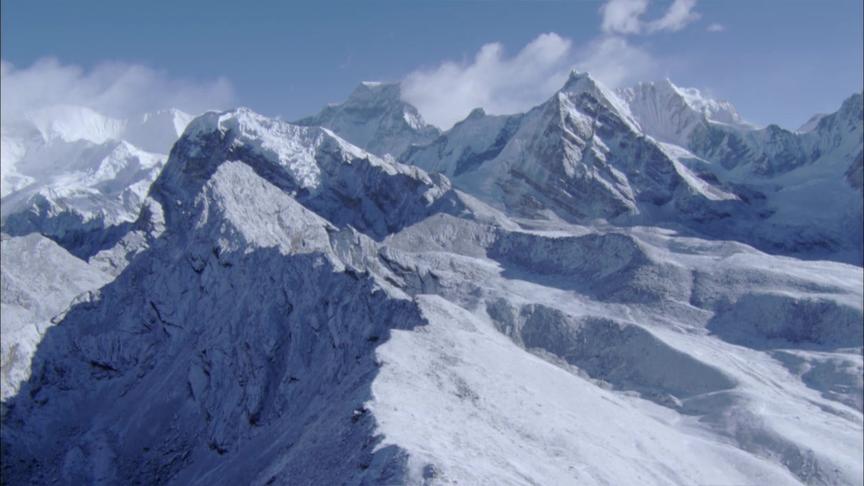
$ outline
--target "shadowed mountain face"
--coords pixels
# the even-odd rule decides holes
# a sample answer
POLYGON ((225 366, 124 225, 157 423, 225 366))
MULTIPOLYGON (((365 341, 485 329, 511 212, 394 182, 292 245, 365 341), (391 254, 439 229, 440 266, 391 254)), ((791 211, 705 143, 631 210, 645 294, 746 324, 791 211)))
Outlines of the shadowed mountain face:
MULTIPOLYGON (((193 481, 268 481, 267 467, 286 477, 302 477, 313 483, 357 481, 366 476, 368 483, 399 481, 405 456, 392 448, 377 449, 372 420, 362 406, 371 397, 369 386, 377 371, 373 349, 387 340, 391 326, 408 329, 423 323, 418 307, 402 294, 360 268, 347 268, 330 243, 339 230, 288 194, 301 188, 311 193, 326 194, 327 177, 301 179, 306 170, 326 170, 327 159, 299 161, 274 157, 274 146, 257 153, 243 137, 267 121, 245 111, 224 116, 199 119, 176 146, 170 163, 152 190, 165 209, 165 231, 111 283, 68 311, 45 335, 35 355, 31 378, 16 397, 5 404, 3 476, 16 481, 43 481, 58 477, 70 483, 189 483, 193 481), (208 157, 187 157, 209 148, 208 157), (254 460, 241 452, 256 449, 254 460), (229 160, 245 154, 245 162, 229 160), (238 152, 216 152, 231 147, 238 152)), ((400 183, 431 184, 422 172, 390 165, 378 168, 381 177, 400 183)), ((351 158, 335 144, 326 148, 348 171, 370 161, 351 158)), ((299 129, 295 134, 325 144, 315 130, 299 129)), ((326 213, 311 196, 303 200, 326 213)), ((401 211, 400 207, 378 207, 378 211, 401 211)), ((405 204, 415 202, 402 190, 405 204)), ((360 212, 352 222, 365 221, 360 212)))
MULTIPOLYGON (((545 103, 523 114, 500 116, 478 110, 443 134, 423 124, 393 85, 363 84, 349 100, 297 125, 273 120, 244 109, 203 115, 190 122, 120 225, 90 224, 87 218, 63 220, 52 207, 70 200, 67 213, 82 215, 80 199, 62 199, 4 214, 3 259, 3 385, 2 472, 4 484, 309 484, 704 484, 855 485, 864 472, 861 462, 864 283, 860 266, 814 259, 822 254, 845 262, 860 254, 860 203, 835 214, 830 209, 861 195, 860 95, 800 133, 754 128, 741 121, 733 107, 667 83, 614 93, 584 74, 574 73, 563 88, 545 103), (21 343, 6 347, 9 317, 21 343), (803 258, 764 254, 750 244, 803 258), (663 133, 689 142, 683 146, 659 138, 663 133), (725 161, 737 149, 748 158, 725 161)), ((92 167, 120 167, 90 212, 105 215, 131 173, 129 158, 92 167)), ((25 200, 18 188, 3 200, 25 200)))

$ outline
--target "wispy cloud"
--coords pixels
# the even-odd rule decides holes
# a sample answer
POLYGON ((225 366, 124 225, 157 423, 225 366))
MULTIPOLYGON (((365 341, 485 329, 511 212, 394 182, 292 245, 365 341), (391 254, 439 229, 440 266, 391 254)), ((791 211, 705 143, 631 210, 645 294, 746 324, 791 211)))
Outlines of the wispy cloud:
POLYGON ((696 0, 674 0, 662 16, 654 20, 644 20, 643 16, 648 8, 650 0, 608 0, 601 8, 602 20, 601 27, 604 32, 611 34, 644 34, 665 31, 677 31, 701 17, 695 10, 696 0))
POLYGON ((523 111, 542 102, 563 85, 572 68, 587 71, 608 85, 615 87, 655 74, 656 63, 648 52, 630 44, 621 37, 604 37, 581 47, 574 47, 572 41, 554 33, 546 33, 537 37, 514 55, 508 57, 500 43, 492 43, 483 45, 471 61, 461 63, 448 61, 435 68, 415 71, 403 80, 403 97, 418 108, 426 120, 442 128, 448 128, 463 118, 474 108, 481 107, 492 114, 505 114, 523 111))
POLYGON ((629 34, 639 33, 643 28, 643 24, 640 18, 644 13, 648 6, 648 0, 609 0, 601 7, 602 19, 601 27, 603 31, 608 33, 629 34))
POLYGON ((515 56, 507 57, 500 42, 483 45, 471 61, 461 63, 448 61, 433 69, 416 71, 408 75, 403 83, 403 96, 418 108, 428 121, 442 127, 448 127, 469 113, 473 108, 482 107, 492 113, 510 113, 519 111, 536 103, 550 93, 566 79, 566 71, 571 64, 572 42, 552 32, 539 36, 520 50, 515 56))
POLYGON ((659 19, 652 21, 647 24, 647 28, 648 32, 666 31, 678 31, 694 21, 700 18, 700 15, 694 11, 696 0, 674 0, 672 4, 663 16, 659 19))
POLYGON ((577 69, 591 73, 594 77, 608 86, 615 88, 629 85, 635 82, 655 78, 659 73, 659 61, 653 55, 643 48, 630 44, 624 37, 610 36, 598 39, 581 49, 576 56, 576 61, 574 65, 577 69))
POLYGON ((712 23, 705 29, 709 32, 724 32, 726 29, 724 25, 717 23, 712 23))
POLYGON ((700 17, 695 10, 697 0, 671 0, 662 11, 662 15, 652 20, 644 18, 650 8, 650 0, 607 0, 600 9, 602 35, 584 45, 574 46, 572 41, 554 33, 541 34, 514 55, 508 56, 499 42, 483 45, 474 58, 463 62, 447 61, 436 67, 412 72, 403 80, 403 98, 416 106, 428 121, 445 129, 463 118, 474 108, 481 107, 492 114, 504 114, 524 111, 542 102, 563 84, 570 70, 575 69, 588 72, 608 86, 615 88, 660 75, 659 62, 648 50, 631 42, 632 35, 679 31, 700 17))
POLYGON ((164 108, 176 108, 192 113, 196 113, 215 108, 224 108, 233 101, 233 90, 230 82, 223 78, 204 81, 174 78, 165 73, 142 65, 122 63, 103 63, 88 70, 76 65, 64 64, 49 58, 40 60, 27 67, 19 68, 5 61, 0 61, 0 95, 3 99, 1 116, 6 122, 30 111, 55 105, 81 105, 110 116, 123 117, 164 108))

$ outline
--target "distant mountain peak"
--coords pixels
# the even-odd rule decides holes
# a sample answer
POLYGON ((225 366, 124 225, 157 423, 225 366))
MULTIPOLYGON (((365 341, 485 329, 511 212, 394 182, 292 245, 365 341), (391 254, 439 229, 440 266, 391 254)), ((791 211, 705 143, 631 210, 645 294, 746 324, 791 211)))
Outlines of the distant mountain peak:
POLYGON ((741 116, 733 104, 727 101, 711 98, 696 88, 687 88, 678 86, 667 77, 659 81, 651 82, 642 82, 630 88, 619 90, 620 94, 625 98, 635 99, 640 96, 644 97, 649 96, 654 97, 656 102, 667 99, 673 98, 695 112, 706 117, 710 121, 714 122, 747 127, 752 127, 741 116))
POLYGON ((440 134, 439 130, 425 122, 416 107, 401 99, 401 86, 397 83, 391 83, 364 81, 355 88, 346 101, 326 107, 316 115, 298 120, 297 124, 307 126, 319 126, 333 130, 348 141, 375 154, 382 156, 388 154, 397 157, 413 144, 422 144, 430 142, 440 134))
POLYGON ((360 102, 372 102, 376 103, 397 102, 401 102, 401 86, 397 83, 390 83, 378 81, 363 81, 354 89, 345 103, 360 102))
POLYGON ((53 105, 28 113, 25 117, 26 122, 35 127, 46 141, 53 140, 59 140, 70 142, 84 140, 95 143, 102 143, 108 140, 120 138, 126 123, 122 120, 106 116, 88 107, 73 105, 53 105))
POLYGON ((597 81, 588 72, 578 71, 574 69, 567 78, 567 80, 561 88, 559 92, 564 93, 588 93, 592 95, 605 94, 603 89, 597 81))
POLYGON ((481 107, 477 107, 479 108, 474 108, 469 114, 467 118, 470 119, 480 118, 486 116, 486 111, 481 107))
POLYGON ((658 81, 639 83, 631 87, 616 90, 616 93, 628 107, 629 111, 638 122, 642 130, 647 134, 661 141, 687 147, 691 133, 699 127, 709 123, 721 124, 748 130, 754 128, 743 119, 731 103, 710 98, 695 88, 684 88, 676 85, 670 79, 666 78, 658 81))

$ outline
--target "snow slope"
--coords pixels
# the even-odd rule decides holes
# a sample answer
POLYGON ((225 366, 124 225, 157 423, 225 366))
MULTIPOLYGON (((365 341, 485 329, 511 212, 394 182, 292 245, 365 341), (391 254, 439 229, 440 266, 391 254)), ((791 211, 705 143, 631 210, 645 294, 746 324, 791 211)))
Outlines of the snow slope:
POLYGON ((682 88, 674 85, 669 79, 661 81, 640 83, 632 87, 617 90, 617 94, 623 99, 645 133, 661 141, 675 144, 684 147, 688 147, 691 135, 697 127, 708 124, 720 124, 747 129, 753 127, 745 122, 731 103, 707 98, 696 88, 682 88))
MULTIPOLYGON (((579 225, 548 218, 529 218, 507 206, 496 208, 450 186, 446 178, 369 154, 326 129, 291 125, 243 109, 202 115, 190 124, 146 198, 152 238, 111 282, 70 308, 45 334, 33 358, 33 372, 18 394, 3 401, 2 474, 10 484, 514 484, 724 484, 855 485, 863 475, 862 352, 864 283, 860 266, 768 255, 741 243, 698 238, 654 226, 579 225)), ((616 104, 597 87, 591 98, 610 109, 616 104)), ((636 123, 620 116, 607 122, 631 129, 636 123)), ((665 159, 676 163, 672 149, 658 147, 665 159)), ((556 97, 560 108, 571 97, 556 97)))
POLYGON ((8 484, 257 484, 263 485, 374 484, 681 484, 858 485, 864 472, 864 273, 853 263, 861 252, 862 106, 857 94, 802 134, 745 125, 733 108, 667 82, 615 93, 583 73, 573 73, 562 90, 524 115, 490 116, 479 110, 441 135, 432 132, 398 96, 398 86, 365 83, 347 101, 297 125, 267 118, 243 108, 195 118, 171 110, 121 122, 66 106, 3 131, 3 230, 22 235, 3 239, 2 477, 8 484), (684 147, 658 134, 687 135, 684 147))

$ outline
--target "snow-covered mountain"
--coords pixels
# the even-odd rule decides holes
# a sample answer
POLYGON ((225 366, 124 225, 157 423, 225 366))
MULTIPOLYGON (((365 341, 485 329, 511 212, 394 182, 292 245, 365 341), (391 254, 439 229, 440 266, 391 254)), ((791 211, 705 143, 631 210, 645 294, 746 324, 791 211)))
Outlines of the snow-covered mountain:
POLYGON ((38 232, 55 240, 78 255, 91 255, 101 249, 106 235, 103 230, 127 226, 136 220, 150 186, 160 172, 171 146, 191 119, 189 115, 176 110, 148 113, 126 120, 113 119, 81 106, 58 106, 40 110, 24 118, 3 124, 3 133, 2 216, 2 231, 12 235, 22 235, 38 232))
POLYGON ((521 115, 489 117, 478 110, 426 147, 415 147, 404 155, 403 160, 431 171, 440 171, 453 179, 456 186, 523 216, 537 217, 545 213, 573 222, 630 217, 645 213, 654 213, 666 205, 701 210, 706 206, 702 201, 734 200, 735 196, 696 178, 686 167, 678 163, 658 145, 645 138, 623 101, 587 74, 574 72, 561 90, 545 103, 521 115))
MULTIPOLYGON (((32 366, 15 368, 20 390, 3 383, 2 474, 8 484, 528 484, 715 484, 860 485, 864 429, 864 276, 859 265, 817 259, 800 245, 823 237, 830 226, 844 243, 856 239, 855 206, 842 219, 804 197, 827 189, 861 199, 860 95, 806 133, 819 156, 767 174, 749 159, 732 166, 648 134, 644 116, 626 96, 607 89, 584 73, 573 73, 561 91, 525 114, 494 117, 479 110, 424 145, 414 140, 397 162, 370 136, 360 148, 347 139, 357 126, 378 130, 381 113, 331 109, 334 118, 353 122, 322 127, 271 120, 246 109, 207 113, 190 122, 139 203, 134 221, 115 225, 86 263, 33 232, 3 241, 4 340, 7 311, 39 332, 28 334, 32 366), (759 228, 778 242, 786 241, 808 260, 763 252, 743 242, 758 243, 759 228), (41 249, 39 262, 16 257, 7 274, 6 255, 25 255, 30 246, 41 249), (811 239, 791 241, 793 223, 811 239)), ((709 126, 755 140, 769 134, 743 124, 713 121, 722 110, 687 102, 702 117, 690 137, 709 126)), ((832 246, 825 254, 836 260, 849 259, 832 246)), ((764 152, 782 153, 767 141, 764 152)))
POLYGON ((147 245, 144 233, 136 225, 151 184, 160 173, 172 145, 192 117, 177 110, 164 110, 122 120, 105 116, 86 107, 63 105, 41 109, 2 124, 2 191, 3 277, 2 289, 3 343, 0 372, 4 399, 13 394, 20 382, 28 377, 32 355, 54 316, 65 310, 78 295, 98 289, 119 273, 132 255, 147 245), (80 259, 90 257, 90 262, 80 259))
POLYGON ((643 132, 661 141, 687 147, 692 133, 698 127, 705 124, 722 124, 734 127, 751 128, 742 118, 731 103, 712 99, 705 96, 698 90, 693 88, 682 88, 674 85, 669 79, 657 82, 645 82, 629 88, 620 89, 616 92, 627 104, 629 110, 638 121, 643 132))
POLYGON ((353 144, 382 156, 386 154, 397 157, 413 144, 424 145, 439 135, 440 131, 433 126, 426 123, 415 107, 401 100, 401 86, 397 83, 362 82, 351 94, 345 102, 326 107, 316 115, 299 120, 296 124, 311 126, 321 126, 332 130, 353 144))
POLYGON ((621 224, 645 224, 684 227, 699 234, 742 241, 770 251, 814 258, 831 258, 858 264, 862 263, 861 216, 861 191, 845 176, 862 150, 861 95, 852 96, 837 113, 826 116, 812 132, 797 134, 772 126, 760 130, 743 122, 731 105, 697 97, 698 91, 674 87, 670 82, 643 84, 617 94, 606 89, 588 75, 574 72, 563 88, 548 101, 524 114, 491 117, 478 109, 427 146, 414 146, 403 155, 403 161, 449 176, 456 187, 522 216, 556 218, 576 223, 602 219, 621 224), (808 203, 816 192, 822 193, 819 205, 808 203), (799 210, 808 213, 806 218, 794 217, 799 210))

